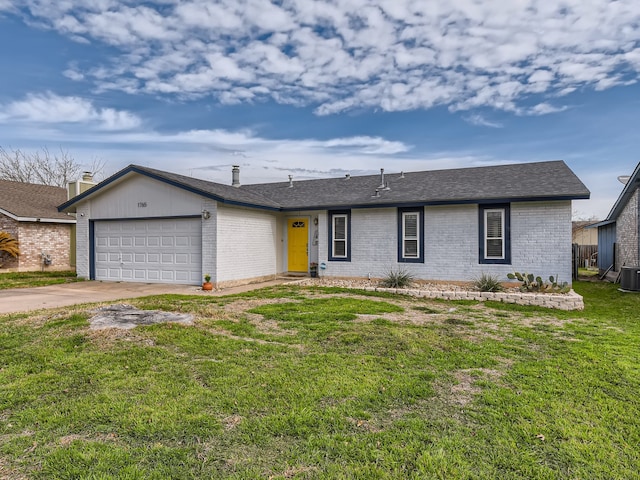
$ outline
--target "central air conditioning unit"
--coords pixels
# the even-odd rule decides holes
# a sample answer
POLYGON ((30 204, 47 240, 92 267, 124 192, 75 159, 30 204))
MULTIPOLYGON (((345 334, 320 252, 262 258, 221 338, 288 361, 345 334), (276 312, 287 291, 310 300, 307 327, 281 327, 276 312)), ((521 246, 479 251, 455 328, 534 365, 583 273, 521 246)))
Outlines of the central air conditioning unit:
POLYGON ((640 267, 636 266, 632 267, 628 266, 623 266, 621 269, 621 277, 620 290, 626 292, 640 292, 640 267))

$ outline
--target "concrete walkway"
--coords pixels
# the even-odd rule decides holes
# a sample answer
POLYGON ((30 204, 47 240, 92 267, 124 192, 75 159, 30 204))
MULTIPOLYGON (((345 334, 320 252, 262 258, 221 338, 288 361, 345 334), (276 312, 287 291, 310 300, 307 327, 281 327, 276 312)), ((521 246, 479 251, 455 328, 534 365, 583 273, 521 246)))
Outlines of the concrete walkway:
POLYGON ((200 287, 194 286, 138 283, 90 281, 39 287, 0 290, 0 314, 27 312, 36 310, 69 306, 86 303, 106 302, 153 295, 166 294, 200 295, 207 296, 219 296, 245 292, 257 289, 291 282, 291 279, 279 279, 271 281, 228 288, 216 291, 203 292, 200 287))

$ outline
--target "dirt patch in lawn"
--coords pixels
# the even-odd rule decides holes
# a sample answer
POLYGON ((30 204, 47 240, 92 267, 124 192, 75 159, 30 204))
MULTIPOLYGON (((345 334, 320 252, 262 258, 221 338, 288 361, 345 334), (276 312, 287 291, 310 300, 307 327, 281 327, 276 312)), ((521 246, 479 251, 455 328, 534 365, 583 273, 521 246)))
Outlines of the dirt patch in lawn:
POLYGON ((450 403, 456 404, 461 406, 465 406, 472 402, 474 396, 481 392, 481 388, 475 384, 480 380, 487 380, 494 381, 502 376, 504 372, 499 370, 486 368, 476 368, 472 369, 467 369, 459 370, 453 373, 454 377, 458 383, 451 386, 447 396, 450 403))
POLYGON ((223 312, 227 314, 227 318, 232 321, 237 321, 241 319, 246 319, 261 333, 269 335, 291 336, 296 335, 297 331, 290 329, 283 329, 276 320, 265 319, 263 315, 247 312, 251 309, 266 305, 289 303, 301 303, 301 300, 288 298, 272 298, 266 299, 252 298, 250 299, 239 299, 224 305, 223 312))
POLYGON ((13 469, 6 463, 4 459, 0 457, 0 479, 5 480, 27 480, 27 477, 13 469))

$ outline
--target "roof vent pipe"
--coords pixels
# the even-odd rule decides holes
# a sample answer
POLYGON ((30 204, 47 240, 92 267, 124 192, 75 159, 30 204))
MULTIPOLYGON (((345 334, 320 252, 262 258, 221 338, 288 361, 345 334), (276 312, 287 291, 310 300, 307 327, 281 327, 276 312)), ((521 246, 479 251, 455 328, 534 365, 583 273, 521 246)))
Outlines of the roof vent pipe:
POLYGON ((404 172, 402 170, 400 173, 400 178, 405 178, 404 172))
POLYGON ((345 175, 345 179, 349 180, 351 178, 351 174, 349 173, 348 173, 345 175))
POLYGON ((289 181, 289 188, 292 188, 293 186, 293 177, 292 175, 288 175, 289 181))
POLYGON ((240 180, 239 176, 240 174, 240 170, 238 165, 233 165, 232 172, 232 186, 237 187, 241 186, 240 185, 240 180))
POLYGON ((372 198, 379 198, 380 196, 380 192, 378 188, 377 189, 376 187, 375 192, 372 196, 372 198))
POLYGON ((381 179, 379 188, 384 188, 385 186, 384 172, 384 168, 381 168, 380 171, 380 177, 381 179))

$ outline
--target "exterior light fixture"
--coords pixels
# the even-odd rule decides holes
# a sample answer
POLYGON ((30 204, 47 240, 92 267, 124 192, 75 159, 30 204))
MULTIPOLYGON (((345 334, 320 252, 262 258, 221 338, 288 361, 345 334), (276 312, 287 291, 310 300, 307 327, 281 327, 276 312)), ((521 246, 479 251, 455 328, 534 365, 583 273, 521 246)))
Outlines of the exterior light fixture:
POLYGON ((202 213, 202 217, 205 221, 206 220, 210 219, 211 215, 209 211, 207 210, 203 210, 202 213))

